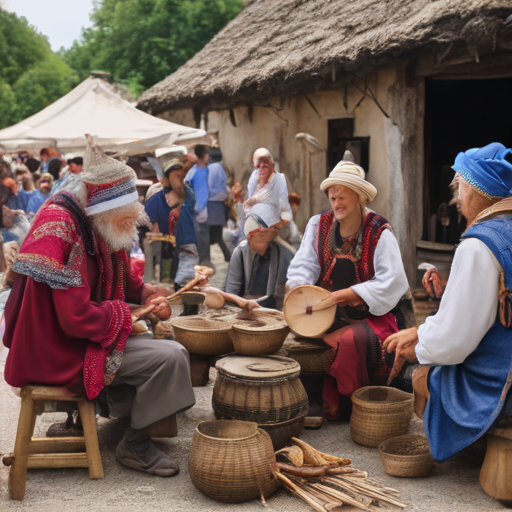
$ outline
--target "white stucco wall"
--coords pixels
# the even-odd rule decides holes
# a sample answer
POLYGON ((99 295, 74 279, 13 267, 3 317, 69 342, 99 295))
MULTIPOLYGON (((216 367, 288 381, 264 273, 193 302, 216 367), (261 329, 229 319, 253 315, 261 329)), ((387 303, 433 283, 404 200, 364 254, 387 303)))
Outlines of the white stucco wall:
MULTIPOLYGON (((297 219, 298 227, 303 228, 311 215, 328 208, 327 198, 319 190, 320 183, 328 174, 326 153, 321 151, 311 155, 311 192, 309 201, 303 196, 306 190, 303 145, 295 139, 295 134, 303 132, 310 134, 326 149, 328 145, 328 120, 349 117, 354 117, 354 136, 370 137, 368 180, 376 186, 378 193, 376 200, 368 206, 388 219, 394 228, 401 246, 406 253, 410 253, 409 244, 414 245, 421 235, 421 194, 416 194, 410 199, 410 190, 422 182, 422 131, 418 132, 418 126, 422 125, 423 119, 417 121, 417 115, 413 107, 400 104, 402 96, 415 97, 419 84, 405 86, 405 75, 398 65, 384 68, 347 88, 346 101, 347 109, 344 105, 345 95, 344 89, 314 93, 307 95, 315 107, 316 112, 304 96, 299 96, 282 99, 275 98, 272 103, 273 107, 252 107, 252 123, 247 106, 234 108, 236 127, 231 123, 229 110, 209 112, 207 130, 211 132, 217 132, 226 170, 234 180, 246 185, 252 169, 252 153, 259 147, 267 147, 274 156, 277 169, 288 177, 292 192, 300 194, 303 200, 297 219), (405 139, 409 142, 407 151, 418 151, 415 156, 418 168, 404 169, 403 161, 409 162, 415 160, 402 152, 405 139), (411 219, 410 202, 414 203, 418 219, 411 219), (363 93, 366 84, 375 96, 376 101, 363 93), (418 174, 411 181, 410 173, 418 174), (409 173, 407 180, 404 173, 409 173)), ((188 125, 193 118, 191 110, 166 113, 165 119, 188 125)), ((412 262, 408 262, 408 274, 411 279, 413 271, 412 262)))

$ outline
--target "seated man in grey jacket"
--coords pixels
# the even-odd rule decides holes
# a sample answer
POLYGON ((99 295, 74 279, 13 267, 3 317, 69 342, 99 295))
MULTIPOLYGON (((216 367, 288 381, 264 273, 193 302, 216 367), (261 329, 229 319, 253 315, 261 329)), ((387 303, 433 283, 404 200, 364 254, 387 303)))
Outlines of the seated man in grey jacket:
POLYGON ((270 228, 258 215, 252 215, 247 220, 244 227, 244 231, 247 238, 236 247, 232 255, 228 270, 225 291, 248 299, 254 299, 263 307, 282 309, 285 292, 286 276, 289 265, 295 253, 295 249, 277 236, 277 230, 270 228))

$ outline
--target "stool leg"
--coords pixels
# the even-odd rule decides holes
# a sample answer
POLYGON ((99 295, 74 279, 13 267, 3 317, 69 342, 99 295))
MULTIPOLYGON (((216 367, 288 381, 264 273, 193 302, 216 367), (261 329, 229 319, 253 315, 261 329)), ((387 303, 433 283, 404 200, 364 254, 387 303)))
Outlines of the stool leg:
POLYGON ((9 491, 9 497, 14 500, 23 500, 25 493, 27 468, 29 453, 29 448, 34 430, 36 419, 34 399, 22 395, 22 399, 17 431, 14 450, 14 460, 9 473, 8 487, 9 491))
POLYGON ((512 440, 492 435, 487 435, 487 447, 485 459, 480 472, 480 485, 485 492, 492 497, 509 505, 512 501, 512 482, 509 471, 512 471, 512 440))
POLYGON ((84 399, 80 399, 77 401, 84 433, 87 457, 89 466, 89 475, 91 479, 99 479, 104 477, 104 473, 101 458, 99 447, 97 432, 95 413, 94 404, 84 399))

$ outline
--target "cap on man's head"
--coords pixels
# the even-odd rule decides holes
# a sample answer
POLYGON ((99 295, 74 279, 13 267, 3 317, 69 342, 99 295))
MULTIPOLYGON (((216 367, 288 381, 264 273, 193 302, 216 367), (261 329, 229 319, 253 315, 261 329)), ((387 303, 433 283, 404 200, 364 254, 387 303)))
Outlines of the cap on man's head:
POLYGON ((87 206, 85 210, 88 215, 93 215, 114 209, 134 202, 138 202, 139 198, 135 183, 136 177, 135 171, 130 167, 106 155, 100 146, 94 144, 90 135, 86 135, 88 144, 84 160, 85 171, 81 175, 87 194, 87 206))
POLYGON ((75 158, 68 159, 67 162, 68 165, 74 164, 76 165, 83 166, 83 158, 81 157, 73 157, 75 158))
POLYGON ((183 164, 180 160, 175 158, 175 159, 170 160, 165 166, 163 171, 165 176, 166 175, 167 175, 174 170, 178 169, 182 169, 184 168, 183 164))
POLYGON ((252 214, 252 215, 248 217, 244 225, 244 233, 247 238, 251 232, 261 229, 267 229, 268 225, 256 214, 252 214))

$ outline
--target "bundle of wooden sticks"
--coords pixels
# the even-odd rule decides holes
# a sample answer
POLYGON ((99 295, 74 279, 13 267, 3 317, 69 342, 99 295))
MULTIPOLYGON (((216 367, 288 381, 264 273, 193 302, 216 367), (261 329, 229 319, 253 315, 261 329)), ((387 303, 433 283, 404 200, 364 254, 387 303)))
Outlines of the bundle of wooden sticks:
POLYGON ((277 470, 273 473, 283 484, 288 489, 303 499, 318 512, 326 512, 345 505, 353 506, 362 510, 371 511, 378 507, 384 507, 391 505, 403 509, 408 505, 398 500, 399 491, 381 485, 377 482, 368 478, 368 473, 351 467, 351 459, 344 459, 320 452, 301 440, 292 437, 294 445, 275 452, 277 461, 287 460, 284 462, 277 462, 277 470))

